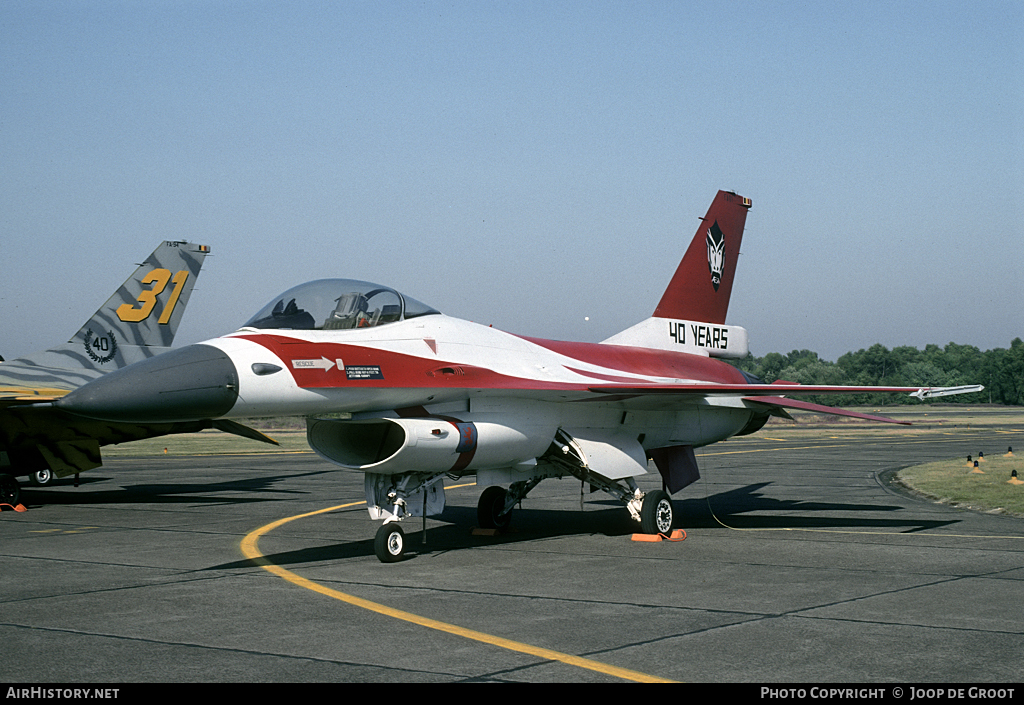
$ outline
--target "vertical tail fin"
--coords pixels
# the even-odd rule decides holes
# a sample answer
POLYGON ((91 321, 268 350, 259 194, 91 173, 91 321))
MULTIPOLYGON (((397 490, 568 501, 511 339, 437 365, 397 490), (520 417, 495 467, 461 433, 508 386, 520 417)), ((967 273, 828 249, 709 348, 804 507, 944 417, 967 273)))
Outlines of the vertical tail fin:
MULTIPOLYGON (((70 340, 70 344, 91 340, 95 349, 89 358, 108 356, 110 349, 94 343, 107 333, 110 345, 144 347, 170 347, 205 258, 210 247, 186 242, 165 241, 155 250, 70 340)), ((118 367, 136 360, 124 360, 118 367)))
POLYGON ((719 191, 678 266, 652 317, 608 339, 603 343, 688 352, 719 357, 740 358, 747 356, 747 333, 741 327, 724 325, 728 309, 747 212, 751 207, 751 200, 730 192, 719 191))
POLYGON ((747 211, 752 205, 750 200, 729 192, 719 191, 689 246, 653 315, 657 318, 685 319, 720 324, 724 324, 728 308, 747 211))
POLYGON ((72 389, 104 373, 153 356, 170 347, 209 247, 186 242, 165 241, 153 252, 66 344, 3 363, 3 378, 29 386, 47 386, 59 389, 72 389))

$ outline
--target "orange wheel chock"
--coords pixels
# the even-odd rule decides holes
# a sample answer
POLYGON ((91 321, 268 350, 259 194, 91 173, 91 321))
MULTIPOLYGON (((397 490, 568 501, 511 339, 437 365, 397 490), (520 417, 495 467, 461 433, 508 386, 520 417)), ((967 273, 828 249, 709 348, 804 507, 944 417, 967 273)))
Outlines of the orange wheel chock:
POLYGON ((632 534, 631 540, 638 542, 659 542, 663 540, 674 541, 681 541, 686 539, 686 532, 680 528, 672 531, 670 535, 658 534, 632 534))

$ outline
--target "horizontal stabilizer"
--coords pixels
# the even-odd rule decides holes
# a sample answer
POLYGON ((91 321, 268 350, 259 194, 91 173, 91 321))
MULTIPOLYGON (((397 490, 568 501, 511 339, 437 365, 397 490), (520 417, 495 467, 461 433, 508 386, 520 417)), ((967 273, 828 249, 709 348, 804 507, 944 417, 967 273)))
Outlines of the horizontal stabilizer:
POLYGON ((786 383, 762 384, 722 384, 702 382, 696 383, 623 385, 615 386, 590 387, 589 391, 601 394, 607 394, 637 396, 668 396, 673 395, 696 396, 719 396, 779 394, 792 395, 845 394, 880 393, 913 393, 921 391, 920 388, 912 387, 831 386, 825 385, 805 385, 786 383))
POLYGON ((780 397, 744 397, 744 401, 760 405, 776 408, 789 408, 803 411, 850 417, 873 421, 906 425, 911 425, 910 422, 897 420, 882 416, 872 415, 798 400, 788 399, 780 397))
POLYGON ((63 441, 45 445, 41 444, 36 447, 47 466, 59 478, 63 478, 98 467, 102 465, 99 443, 91 438, 75 441, 63 441))

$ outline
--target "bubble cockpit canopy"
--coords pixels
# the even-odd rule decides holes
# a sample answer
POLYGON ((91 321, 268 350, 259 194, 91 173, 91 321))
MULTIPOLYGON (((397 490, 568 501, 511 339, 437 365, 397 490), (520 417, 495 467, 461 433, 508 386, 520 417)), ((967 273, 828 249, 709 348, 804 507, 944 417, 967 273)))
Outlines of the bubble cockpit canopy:
POLYGON ((322 279, 295 287, 274 298, 271 302, 252 317, 243 327, 261 329, 336 330, 374 327, 416 317, 441 313, 435 309, 403 295, 393 289, 368 282, 346 279, 322 279))

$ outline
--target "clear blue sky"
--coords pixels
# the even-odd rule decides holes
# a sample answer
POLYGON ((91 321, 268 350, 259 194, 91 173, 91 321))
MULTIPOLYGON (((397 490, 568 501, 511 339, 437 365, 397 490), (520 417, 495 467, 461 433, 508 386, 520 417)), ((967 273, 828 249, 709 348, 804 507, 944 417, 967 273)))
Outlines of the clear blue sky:
POLYGON ((1024 333, 1024 3, 1018 2, 420 2, 6 1, 0 5, 0 354, 8 358, 65 341, 160 240, 185 239, 213 246, 177 341, 196 342, 234 329, 278 292, 309 279, 344 276, 388 284, 447 313, 526 335, 596 342, 650 315, 715 191, 728 188, 753 199, 728 322, 748 328, 754 354, 810 348, 828 359, 863 347, 960 343, 1002 348, 1024 333))

